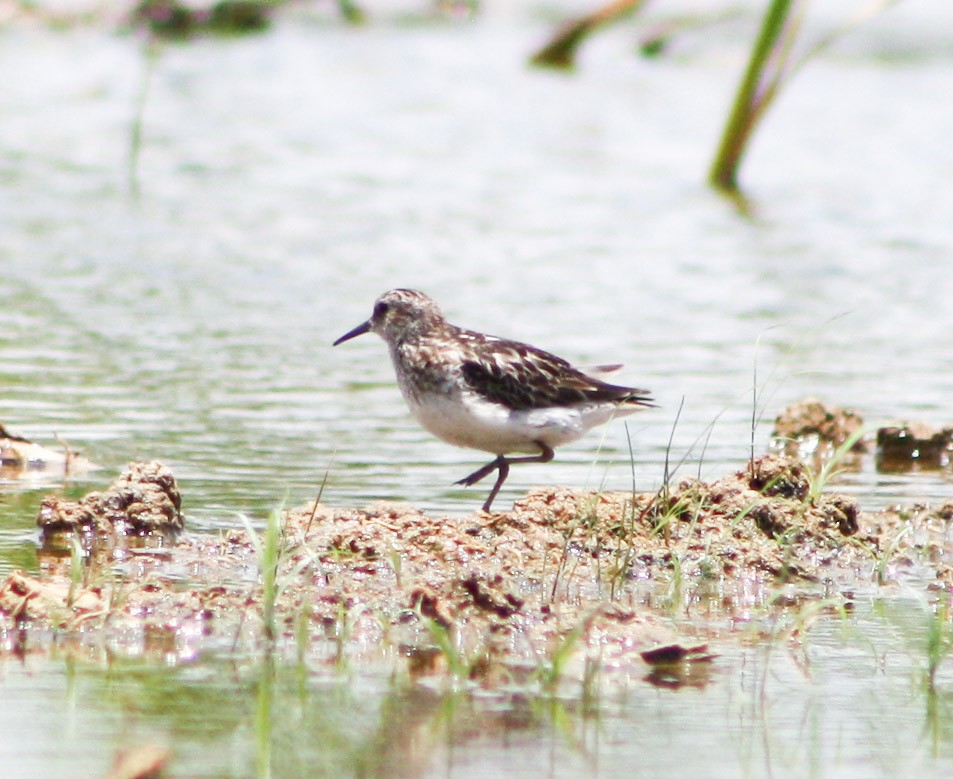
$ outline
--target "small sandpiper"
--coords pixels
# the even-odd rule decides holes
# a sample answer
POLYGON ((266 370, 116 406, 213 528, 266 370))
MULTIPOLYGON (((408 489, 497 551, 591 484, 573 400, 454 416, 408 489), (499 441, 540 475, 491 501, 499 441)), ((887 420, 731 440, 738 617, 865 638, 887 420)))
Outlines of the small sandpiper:
POLYGON ((462 329, 447 322, 434 300, 419 291, 395 288, 376 300, 371 318, 334 341, 334 346, 368 332, 375 332, 387 343, 401 393, 413 415, 427 431, 451 444, 497 454, 494 460, 456 483, 471 486, 497 470, 498 477, 483 507, 487 513, 514 463, 551 461, 556 447, 578 439, 594 426, 653 405, 648 391, 605 383, 589 373, 608 373, 622 366, 601 366, 587 373, 561 358, 527 344, 462 329), (527 457, 505 457, 511 452, 538 452, 527 457))

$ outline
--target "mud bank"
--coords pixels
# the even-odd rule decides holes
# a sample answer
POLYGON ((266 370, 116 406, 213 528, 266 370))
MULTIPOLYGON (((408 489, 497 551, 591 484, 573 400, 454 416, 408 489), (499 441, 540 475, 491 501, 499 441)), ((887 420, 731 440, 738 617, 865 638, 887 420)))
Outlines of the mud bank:
POLYGON ((658 663, 711 660, 703 644, 718 637, 758 635, 760 622, 813 601, 848 608, 856 588, 877 586, 908 571, 938 589, 953 589, 949 532, 953 504, 867 515, 852 498, 821 493, 816 471, 797 458, 770 454, 715 482, 686 480, 653 493, 600 494, 562 489, 533 490, 509 511, 452 518, 424 513, 408 505, 380 503, 361 509, 308 505, 275 516, 272 537, 241 527, 216 535, 179 532, 178 490, 169 470, 159 464, 133 464, 109 489, 72 504, 56 499, 45 500, 38 519, 45 539, 39 576, 16 571, 0 584, 0 652, 23 653, 72 642, 122 655, 160 654, 168 660, 184 660, 204 651, 252 651, 267 645, 305 653, 321 663, 385 655, 417 674, 450 671, 490 684, 554 672, 583 676, 594 668, 639 673, 658 663))

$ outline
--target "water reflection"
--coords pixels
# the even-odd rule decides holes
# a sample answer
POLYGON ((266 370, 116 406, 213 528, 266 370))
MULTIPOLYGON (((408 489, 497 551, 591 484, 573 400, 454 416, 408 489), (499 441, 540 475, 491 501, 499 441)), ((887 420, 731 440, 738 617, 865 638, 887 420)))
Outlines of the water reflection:
POLYGON ((0 708, 0 724, 10 736, 2 750, 6 766, 16 766, 11 776, 64 775, 63 769, 104 776, 113 753, 81 746, 113 742, 115 752, 170 749, 169 775, 257 777, 328 776, 373 777, 527 775, 552 777, 614 775, 636 762, 647 775, 669 775, 680 768, 708 776, 767 776, 824 765, 839 767, 848 776, 869 776, 871 768, 886 775, 915 768, 920 776, 943 776, 953 768, 952 708, 945 692, 951 670, 941 667, 935 689, 919 688, 912 673, 919 663, 916 635, 907 625, 897 633, 863 601, 860 616, 823 618, 795 644, 785 642, 739 646, 735 639, 718 644, 719 656, 704 684, 653 685, 632 677, 601 676, 587 695, 546 693, 527 685, 493 692, 438 676, 412 678, 379 665, 375 673, 329 674, 309 656, 303 664, 272 654, 173 665, 110 660, 108 655, 30 657, 4 662, 2 683, 6 701, 29 688, 30 725, 8 706, 0 708), (32 745, 46 742, 50 727, 62 733, 57 751, 40 757, 32 745), (12 760, 15 743, 23 757, 12 760), (38 692, 35 678, 46 680, 38 692))

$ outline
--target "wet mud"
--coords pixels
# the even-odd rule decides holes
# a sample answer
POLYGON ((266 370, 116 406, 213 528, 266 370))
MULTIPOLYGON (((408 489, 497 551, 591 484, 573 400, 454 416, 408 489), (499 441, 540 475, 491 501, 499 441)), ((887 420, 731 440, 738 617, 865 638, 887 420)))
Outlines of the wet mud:
POLYGON ((786 408, 776 417, 772 437, 774 448, 790 455, 805 458, 819 452, 825 456, 831 456, 839 447, 846 447, 852 453, 869 451, 869 443, 864 437, 864 420, 856 411, 828 405, 815 398, 808 398, 786 408))
MULTIPOLYGON (((53 496, 43 501, 38 518, 43 540, 39 575, 16 571, 0 584, 0 652, 25 653, 72 641, 122 654, 157 654, 179 661, 206 650, 251 651, 267 646, 307 653, 327 664, 385 655, 414 674, 454 673, 490 686, 560 673, 583 677, 594 669, 640 674, 658 684, 701 683, 715 659, 707 645, 746 624, 757 634, 759 619, 816 602, 849 609, 854 592, 909 575, 937 590, 953 591, 950 530, 953 503, 868 513, 852 498, 829 492, 824 470, 796 456, 775 451, 715 481, 683 480, 651 493, 599 493, 560 489, 538 489, 516 501, 511 510, 449 518, 391 502, 350 509, 313 504, 276 514, 271 532, 240 526, 215 535, 184 530, 180 496, 171 471, 160 463, 132 464, 111 487, 72 503, 53 496)), ((860 440, 855 415, 843 417, 806 405, 811 443, 853 448, 860 440)), ((782 429, 785 440, 797 440, 792 424, 782 429)))
POLYGON ((44 544, 54 546, 62 540, 58 536, 77 533, 89 538, 114 538, 128 536, 164 535, 172 539, 185 526, 181 511, 181 498, 171 469, 157 462, 130 464, 117 481, 104 492, 91 492, 79 501, 70 501, 54 496, 43 499, 37 519, 44 544))

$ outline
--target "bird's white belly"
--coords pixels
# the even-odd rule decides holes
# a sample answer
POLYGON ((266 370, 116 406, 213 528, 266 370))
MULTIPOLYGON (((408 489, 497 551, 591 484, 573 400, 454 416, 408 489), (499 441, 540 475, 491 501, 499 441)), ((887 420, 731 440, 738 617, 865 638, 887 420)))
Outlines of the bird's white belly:
POLYGON ((407 398, 411 412, 424 428, 434 435, 451 444, 499 454, 521 451, 535 453, 540 449, 534 442, 540 441, 553 448, 578 439, 591 427, 609 420, 615 415, 625 415, 629 409, 621 410, 612 407, 552 408, 518 411, 513 411, 471 395, 454 395, 428 394, 419 399, 407 398))

